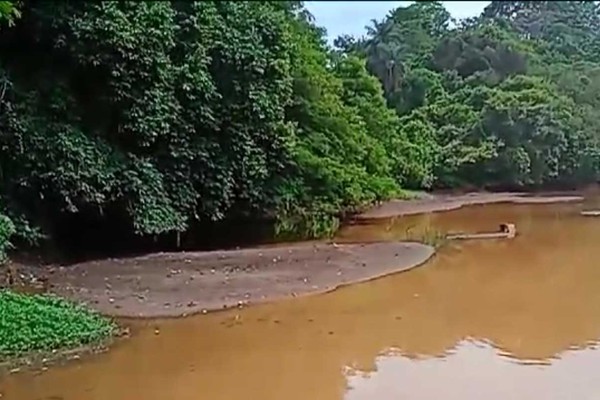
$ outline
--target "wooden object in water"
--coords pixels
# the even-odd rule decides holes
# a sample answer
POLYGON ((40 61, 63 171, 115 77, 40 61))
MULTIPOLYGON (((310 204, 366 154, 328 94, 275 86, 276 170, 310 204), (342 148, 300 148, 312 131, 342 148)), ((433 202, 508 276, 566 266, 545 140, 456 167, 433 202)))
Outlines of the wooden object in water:
POLYGON ((450 234, 446 236, 446 239, 453 240, 480 239, 513 239, 516 235, 516 228, 514 224, 510 224, 501 224, 500 227, 499 232, 481 233, 462 233, 450 234))
POLYGON ((600 210, 586 210, 580 212, 580 215, 585 216, 593 216, 595 217, 600 216, 600 210))

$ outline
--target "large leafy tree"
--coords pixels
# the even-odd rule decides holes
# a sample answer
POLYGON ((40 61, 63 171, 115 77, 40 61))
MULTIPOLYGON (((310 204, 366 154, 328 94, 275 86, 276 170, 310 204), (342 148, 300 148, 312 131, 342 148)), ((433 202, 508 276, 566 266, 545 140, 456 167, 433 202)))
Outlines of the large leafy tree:
POLYGON ((268 4, 234 3, 173 3, 157 2, 50 3, 28 4, 19 25, 1 37, 5 70, 13 82, 3 104, 0 167, 3 171, 1 191, 12 213, 22 213, 49 230, 68 213, 96 219, 109 215, 122 215, 140 234, 158 234, 170 231, 183 231, 194 221, 223 219, 228 214, 264 209, 271 200, 279 176, 289 155, 288 144, 292 131, 283 114, 291 95, 289 24, 285 14, 268 4))
POLYGON ((450 15, 440 2, 417 2, 407 7, 400 7, 390 12, 388 16, 382 21, 373 20, 371 26, 367 27, 367 36, 354 44, 347 38, 338 38, 337 43, 340 48, 357 52, 366 56, 368 69, 382 82, 387 99, 394 105, 394 99, 404 87, 403 83, 410 70, 427 62, 433 49, 441 38, 448 30, 451 20, 450 15))
POLYGON ((391 11, 385 19, 371 23, 364 37, 341 36, 330 50, 324 33, 300 2, 23 2, 0 2, 0 254, 15 228, 20 238, 33 240, 45 234, 86 238, 83 226, 102 227, 101 242, 110 239, 113 231, 146 236, 185 234, 195 227, 242 218, 274 218, 279 232, 317 236, 333 232, 340 217, 376 201, 400 194, 401 188, 462 187, 511 187, 573 185, 597 180, 599 170, 600 104, 599 14, 596 2, 492 2, 481 16, 456 24, 440 2, 418 2, 391 11))
POLYGON ((595 1, 494 1, 483 11, 483 17, 487 19, 503 20, 508 21, 511 25, 523 38, 539 40, 547 44, 552 52, 566 58, 574 57, 596 61, 600 60, 598 54, 600 34, 600 5, 595 1))
MULTIPOLYGON (((344 52, 366 56, 369 68, 379 79, 385 91, 388 102, 402 116, 400 129, 410 137, 410 145, 401 151, 413 158, 427 159, 433 185, 448 186, 473 185, 495 187, 512 187, 566 184, 596 179, 597 173, 597 131, 600 126, 592 110, 598 103, 594 92, 599 20, 597 2, 492 2, 481 16, 451 27, 448 15, 440 4, 433 2, 419 2, 393 10, 384 20, 375 22, 363 39, 340 38, 337 43, 344 52), (573 67, 573 60, 584 60, 573 67), (526 75, 542 77, 524 79, 526 75)), ((405 177, 410 175, 406 168, 405 177)))

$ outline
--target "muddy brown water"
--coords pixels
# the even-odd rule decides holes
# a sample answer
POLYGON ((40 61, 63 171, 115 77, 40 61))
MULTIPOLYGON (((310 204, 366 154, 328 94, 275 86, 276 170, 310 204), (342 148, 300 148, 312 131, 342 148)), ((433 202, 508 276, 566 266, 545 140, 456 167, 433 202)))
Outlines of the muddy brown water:
POLYGON ((580 204, 554 205, 494 205, 469 207, 454 211, 401 218, 376 224, 348 226, 340 232, 339 240, 399 239, 437 229, 445 231, 484 231, 496 228, 502 222, 514 222, 520 235, 513 240, 451 242, 423 267, 322 295, 291 299, 244 309, 171 320, 134 322, 132 338, 115 346, 111 351, 41 373, 21 373, 0 379, 2 400, 84 400, 311 399, 335 400, 394 399, 600 399, 600 350, 597 346, 600 335, 600 218, 579 217, 580 204))

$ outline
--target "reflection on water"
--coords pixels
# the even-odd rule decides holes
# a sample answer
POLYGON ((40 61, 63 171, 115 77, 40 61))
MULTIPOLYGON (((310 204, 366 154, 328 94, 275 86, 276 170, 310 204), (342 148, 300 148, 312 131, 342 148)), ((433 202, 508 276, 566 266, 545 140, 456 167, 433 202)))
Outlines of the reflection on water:
POLYGON ((439 359, 413 360, 400 355, 396 356, 390 355, 379 357, 376 362, 376 372, 362 374, 358 371, 349 370, 347 374, 350 389, 343 399, 348 400, 395 399, 428 400, 436 399, 455 400, 473 399, 500 400, 529 400, 533 399, 556 400, 597 400, 600 394, 600 381, 598 377, 598 367, 600 363, 600 351, 568 351, 562 354, 560 361, 546 365, 530 365, 525 367, 501 355, 491 345, 463 341, 447 358, 439 359))
POLYGON ((323 295, 300 298, 233 311, 198 316, 185 319, 135 323, 133 338, 104 354, 38 375, 20 374, 0 380, 3 399, 30 400, 56 397, 71 400, 303 399, 478 399, 488 397, 492 399, 585 399, 600 395, 599 384, 592 379, 600 368, 600 352, 592 345, 600 336, 600 219, 579 217, 577 205, 531 206, 497 205, 467 208, 451 212, 409 217, 376 225, 350 226, 340 232, 340 240, 394 239, 403 236, 408 228, 477 231, 494 230, 501 222, 515 222, 520 234, 515 240, 452 242, 424 267, 323 295))

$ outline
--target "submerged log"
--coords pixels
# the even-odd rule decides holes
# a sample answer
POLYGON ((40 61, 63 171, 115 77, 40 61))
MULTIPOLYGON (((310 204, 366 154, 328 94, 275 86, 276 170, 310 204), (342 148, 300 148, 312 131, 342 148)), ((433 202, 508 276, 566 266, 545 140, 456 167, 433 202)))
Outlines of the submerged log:
POLYGON ((464 233, 448 234, 445 239, 454 240, 479 239, 513 239, 516 235, 516 228, 514 224, 510 224, 501 224, 499 228, 499 232, 479 233, 464 233))

